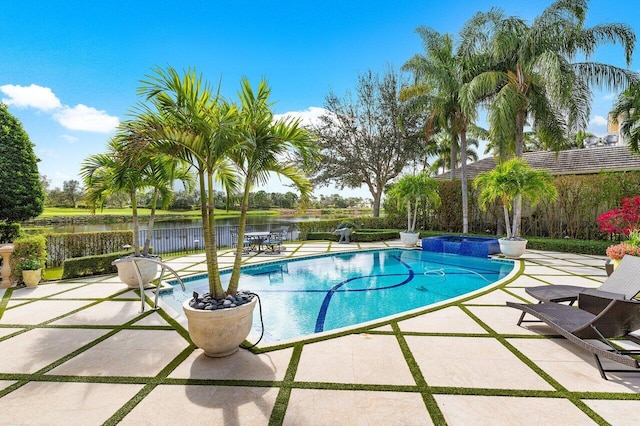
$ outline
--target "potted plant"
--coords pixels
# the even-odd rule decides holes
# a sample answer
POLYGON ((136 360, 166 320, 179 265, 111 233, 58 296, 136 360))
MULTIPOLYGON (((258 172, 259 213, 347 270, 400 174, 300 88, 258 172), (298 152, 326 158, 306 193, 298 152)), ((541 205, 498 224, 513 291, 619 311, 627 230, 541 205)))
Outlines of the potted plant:
POLYGON ((615 208, 604 213, 598 217, 598 221, 601 231, 605 232, 612 236, 617 235, 617 236, 624 235, 628 236, 628 240, 608 247, 606 253, 609 258, 605 265, 606 272, 610 275, 623 257, 628 254, 635 256, 640 256, 640 196, 636 196, 631 198, 623 198, 621 207, 615 208))
POLYGON ((419 237, 419 232, 416 231, 416 226, 419 204, 423 203, 427 209, 430 206, 437 206, 440 202, 440 198, 437 192, 436 181, 428 176, 427 172, 422 172, 416 175, 405 175, 397 182, 389 192, 390 196, 395 198, 401 205, 404 205, 407 211, 407 227, 406 231, 400 233, 401 242, 408 247, 415 247, 419 237))
MULTIPOLYGON (((519 207, 524 199, 533 207, 542 199, 554 200, 557 196, 557 191, 554 185, 552 176, 545 170, 532 169, 528 163, 520 158, 514 158, 497 165, 493 170, 478 174, 474 181, 474 186, 481 189, 477 200, 481 209, 486 209, 489 203, 499 200, 502 204, 507 235, 499 240, 501 252, 507 257, 518 258, 525 252, 527 240, 520 238, 520 218, 519 214, 510 219, 510 211, 516 203, 519 207)), ((515 208, 514 211, 520 212, 522 208, 515 208)))
POLYGON ((37 287, 42 277, 43 262, 33 255, 26 258, 21 258, 18 263, 17 266, 21 271, 23 281, 28 288, 32 288, 37 287))
POLYGON ((300 169, 311 156, 313 145, 309 133, 300 126, 297 120, 274 120, 269 99, 270 91, 265 81, 261 82, 255 93, 247 80, 243 78, 240 95, 240 107, 230 104, 212 92, 195 72, 189 69, 182 77, 174 68, 158 69, 144 82, 139 92, 152 103, 152 108, 144 107, 141 117, 155 133, 154 149, 185 159, 197 172, 200 188, 200 197, 209 288, 209 293, 204 295, 194 293, 194 297, 183 304, 191 339, 207 356, 220 357, 234 353, 250 332, 253 318, 253 312, 257 299, 250 293, 238 291, 243 249, 242 243, 237 245, 232 272, 226 290, 222 284, 218 264, 215 231, 214 184, 220 183, 229 195, 243 188, 237 240, 243 242, 250 191, 256 183, 263 182, 271 171, 289 178, 301 191, 303 200, 310 194, 311 186, 300 169), (299 154, 303 161, 302 165, 293 159, 293 154, 299 154))

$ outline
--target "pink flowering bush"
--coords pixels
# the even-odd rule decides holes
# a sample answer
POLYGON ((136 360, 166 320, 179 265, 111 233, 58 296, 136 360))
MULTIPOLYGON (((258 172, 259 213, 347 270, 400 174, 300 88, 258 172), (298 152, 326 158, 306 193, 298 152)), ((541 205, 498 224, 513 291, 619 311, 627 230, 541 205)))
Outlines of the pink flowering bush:
POLYGON ((631 198, 624 198, 622 201, 622 206, 604 213, 598 217, 598 222, 602 231, 611 234, 624 234, 629 235, 631 231, 640 227, 640 194, 631 198))
POLYGON ((627 254, 634 256, 640 256, 640 247, 639 247, 626 243, 619 243, 621 244, 612 245, 607 248, 606 253, 608 257, 614 260, 620 260, 627 254))

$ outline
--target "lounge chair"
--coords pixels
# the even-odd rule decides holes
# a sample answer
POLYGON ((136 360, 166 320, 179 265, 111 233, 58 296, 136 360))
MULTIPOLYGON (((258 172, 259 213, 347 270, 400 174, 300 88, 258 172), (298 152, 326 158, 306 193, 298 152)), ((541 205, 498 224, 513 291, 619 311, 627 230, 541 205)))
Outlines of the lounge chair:
POLYGON ((623 350, 609 339, 618 338, 624 338, 640 345, 640 339, 629 334, 634 331, 640 329, 640 302, 615 298, 606 298, 589 291, 578 294, 579 308, 557 303, 524 304, 511 302, 507 302, 507 306, 522 310, 522 314, 517 324, 524 322, 543 322, 568 340, 593 354, 595 359, 596 365, 602 377, 607 380, 606 372, 627 372, 639 373, 640 365, 638 360, 630 355, 640 355, 640 350, 623 350), (605 358, 636 369, 637 370, 624 370, 604 369, 599 357, 605 358), (540 320, 523 320, 525 314, 530 314, 540 320), (587 339, 596 339, 604 345, 598 343, 587 339))
MULTIPOLYGON (((624 256, 617 268, 602 284, 597 290, 603 297, 631 299, 637 295, 640 291, 640 257, 632 256, 624 256)), ((541 285, 543 286, 529 287, 525 288, 526 293, 542 302, 570 302, 571 306, 577 299, 579 293, 589 288, 569 285, 541 285)))

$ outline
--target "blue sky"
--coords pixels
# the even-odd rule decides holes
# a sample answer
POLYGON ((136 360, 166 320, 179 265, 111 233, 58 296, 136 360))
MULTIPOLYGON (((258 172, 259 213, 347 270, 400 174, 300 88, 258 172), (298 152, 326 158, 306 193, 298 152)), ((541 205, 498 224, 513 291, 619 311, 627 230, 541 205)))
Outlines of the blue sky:
MULTIPOLYGON (((76 179, 81 162, 89 155, 103 151, 118 122, 124 119, 138 100, 136 92, 139 82, 153 67, 170 65, 178 69, 194 67, 212 83, 222 82, 223 95, 235 100, 241 76, 247 76, 255 85, 263 77, 270 82, 276 113, 303 112, 308 116, 317 112, 330 89, 340 96, 354 86, 358 74, 370 69, 382 73, 390 66, 398 70, 412 55, 423 52, 420 40, 413 30, 420 25, 427 25, 441 32, 457 34, 465 21, 478 11, 486 11, 494 6, 529 21, 549 5, 550 1, 410 1, 253 1, 235 2, 167 0, 141 1, 20 0, 3 2, 0 14, 0 99, 9 105, 9 111, 21 120, 41 161, 38 169, 52 181, 52 186, 61 187, 64 180, 76 179)), ((590 0, 587 25, 617 22, 629 24, 640 37, 640 16, 605 0, 590 0)), ((606 117, 615 93, 595 90, 589 131, 606 134, 606 117)), ((625 66, 621 47, 608 45, 600 49, 592 59, 620 66, 625 66)), ((344 196, 358 195, 368 197, 367 190, 339 191, 344 196)), ((273 180, 267 190, 283 192, 288 189, 273 180)), ((317 195, 339 192, 332 188, 315 191, 317 195)), ((640 69, 637 51, 631 69, 640 69)))

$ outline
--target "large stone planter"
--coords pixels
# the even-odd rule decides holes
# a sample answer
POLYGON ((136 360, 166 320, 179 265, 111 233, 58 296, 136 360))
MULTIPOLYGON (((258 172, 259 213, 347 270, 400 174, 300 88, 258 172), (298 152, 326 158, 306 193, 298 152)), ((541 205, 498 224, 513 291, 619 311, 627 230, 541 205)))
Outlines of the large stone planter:
POLYGON ((418 239, 420 234, 417 232, 400 232, 400 236, 401 242, 405 247, 415 247, 417 244, 418 239))
MULTIPOLYGON (((135 271, 133 261, 124 261, 115 263, 118 270, 118 275, 121 281, 126 284, 129 288, 138 289, 140 285, 135 271)), ((146 262, 143 260, 137 262, 143 282, 143 286, 146 288, 150 286, 150 282, 155 278, 158 272, 159 266, 156 262, 146 262)))
POLYGON ((22 270, 22 278, 27 288, 33 288, 37 287, 42 277, 42 269, 35 270, 22 270))
POLYGON ((526 250, 527 240, 522 239, 512 240, 502 238, 498 240, 500 246, 500 250, 506 257, 513 258, 518 258, 524 254, 526 250))
POLYGON ((183 309, 188 321, 188 330, 192 341, 210 357, 222 357, 230 355, 237 351, 240 345, 250 333, 253 319, 253 311, 257 302, 257 297, 253 297, 252 301, 237 307, 215 310, 200 310, 189 307, 189 299, 183 303, 183 309))

